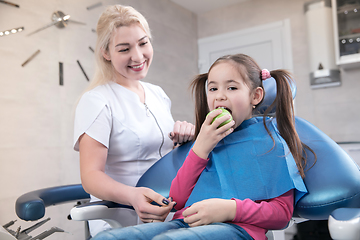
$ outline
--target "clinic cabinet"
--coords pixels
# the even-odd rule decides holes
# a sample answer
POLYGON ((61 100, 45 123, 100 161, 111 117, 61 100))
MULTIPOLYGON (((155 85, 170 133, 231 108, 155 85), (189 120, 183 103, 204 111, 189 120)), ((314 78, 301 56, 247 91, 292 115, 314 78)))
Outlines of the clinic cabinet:
POLYGON ((335 42, 335 46, 336 64, 344 67, 351 66, 360 66, 360 0, 332 0, 333 21, 334 27, 335 42))

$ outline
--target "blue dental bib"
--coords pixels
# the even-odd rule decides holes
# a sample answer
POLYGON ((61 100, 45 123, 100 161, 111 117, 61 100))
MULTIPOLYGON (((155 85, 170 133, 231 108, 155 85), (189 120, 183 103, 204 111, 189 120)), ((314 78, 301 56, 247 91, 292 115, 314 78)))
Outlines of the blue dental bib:
POLYGON ((263 200, 275 198, 287 192, 292 189, 295 189, 295 204, 307 191, 307 190, 299 173, 294 159, 288 148, 286 143, 280 135, 272 120, 267 117, 266 124, 273 138, 270 137, 264 126, 262 117, 256 117, 245 121, 232 133, 218 143, 209 156, 209 161, 206 167, 201 174, 185 206, 189 206, 196 202, 211 198, 216 198, 229 199, 234 198, 242 200, 248 198, 252 200, 263 200))

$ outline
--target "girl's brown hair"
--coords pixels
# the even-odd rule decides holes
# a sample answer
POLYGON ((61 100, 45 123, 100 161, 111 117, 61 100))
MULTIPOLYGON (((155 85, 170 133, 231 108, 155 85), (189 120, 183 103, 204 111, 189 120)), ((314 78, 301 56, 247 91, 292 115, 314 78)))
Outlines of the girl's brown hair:
MULTIPOLYGON (((274 102, 266 110, 263 115, 264 126, 274 142, 274 140, 269 131, 265 123, 266 118, 274 107, 276 107, 275 114, 277 123, 277 127, 281 135, 286 142, 295 160, 299 172, 302 178, 305 178, 306 154, 305 149, 310 150, 315 156, 315 153, 307 146, 301 142, 295 128, 295 121, 292 92, 290 84, 293 82, 291 74, 285 70, 274 70, 269 72, 276 82, 277 93, 274 102)), ((209 69, 209 73, 213 67, 222 62, 228 62, 237 68, 242 78, 252 91, 258 87, 264 88, 263 87, 261 76, 261 69, 255 61, 250 57, 244 54, 237 54, 224 56, 216 60, 209 69)), ((208 77, 208 72, 197 76, 191 83, 190 87, 195 98, 195 114, 196 118, 195 129, 195 138, 199 133, 201 126, 205 120, 206 116, 209 111, 209 107, 207 103, 206 85, 208 77)))

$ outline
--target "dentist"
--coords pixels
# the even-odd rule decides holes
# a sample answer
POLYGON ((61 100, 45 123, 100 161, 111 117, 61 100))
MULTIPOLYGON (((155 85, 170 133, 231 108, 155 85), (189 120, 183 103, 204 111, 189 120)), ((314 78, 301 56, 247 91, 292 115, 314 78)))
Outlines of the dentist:
MULTIPOLYGON (((171 101, 162 89, 158 86, 142 81, 146 76, 153 58, 153 51, 149 27, 145 18, 132 7, 117 5, 107 8, 99 18, 97 26, 97 42, 95 51, 96 61, 96 69, 94 77, 88 88, 79 101, 76 110, 74 128, 74 149, 80 153, 80 168, 82 185, 87 192, 91 194, 91 201, 102 199, 133 206, 136 212, 122 208, 123 226, 135 225, 143 222, 164 221, 175 203, 148 188, 139 188, 135 187, 138 180, 147 169, 163 156, 174 148, 178 144, 192 140, 194 135, 194 128, 193 124, 178 121, 174 122, 171 112, 171 101), (151 205, 152 200, 156 202, 163 207, 151 205)), ((95 236, 100 231, 110 228, 103 220, 89 221, 91 235, 95 236)))

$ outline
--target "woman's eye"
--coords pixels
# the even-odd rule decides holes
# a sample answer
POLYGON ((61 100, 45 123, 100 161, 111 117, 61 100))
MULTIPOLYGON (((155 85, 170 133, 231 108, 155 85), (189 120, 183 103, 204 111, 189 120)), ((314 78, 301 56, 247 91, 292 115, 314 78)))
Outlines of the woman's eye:
POLYGON ((147 44, 148 42, 147 41, 145 42, 140 43, 140 46, 143 46, 147 44))
POLYGON ((127 49, 122 49, 117 52, 125 52, 129 50, 129 48, 125 48, 127 49))

